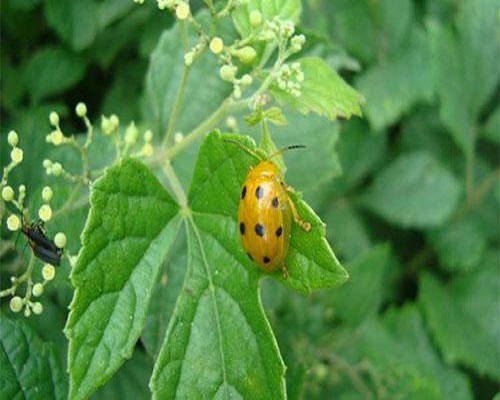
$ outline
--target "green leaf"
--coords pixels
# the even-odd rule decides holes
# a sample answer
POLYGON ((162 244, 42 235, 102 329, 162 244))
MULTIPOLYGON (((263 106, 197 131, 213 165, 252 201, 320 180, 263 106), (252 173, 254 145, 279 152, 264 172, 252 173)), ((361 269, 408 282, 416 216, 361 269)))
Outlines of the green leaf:
POLYGON ((90 212, 82 238, 83 246, 71 276, 75 291, 66 328, 66 334, 69 340, 70 398, 75 399, 86 398, 109 378, 131 354, 144 325, 150 298, 161 266, 179 227, 178 207, 149 170, 139 162, 132 159, 125 159, 108 170, 92 187, 90 212))
POLYGON ((487 246, 487 237, 473 216, 467 216, 459 220, 452 222, 441 229, 430 233, 429 236, 430 242, 437 253, 441 264, 451 272, 461 270, 470 269, 477 266, 487 246))
POLYGON ((255 125, 264 120, 270 122, 275 125, 282 126, 287 124, 287 121, 280 107, 271 107, 264 110, 259 108, 254 111, 250 114, 244 117, 244 120, 247 125, 251 127, 255 125))
POLYGON ((57 33, 62 40, 69 45, 74 51, 78 52, 90 46, 99 32, 99 7, 95 0, 74 0, 70 1, 48 0, 44 2, 45 8, 45 16, 49 24, 57 33))
POLYGON ((363 204, 381 217, 392 223, 405 227, 424 228, 438 226, 444 223, 450 216, 457 206, 461 190, 461 186, 457 179, 429 153, 419 151, 401 155, 377 175, 373 183, 364 194, 362 200, 363 204))
POLYGON ((40 398, 53 399, 67 399, 67 384, 64 373, 57 361, 52 347, 42 341, 23 320, 12 320, 4 314, 0 314, 1 321, 0 326, 0 399, 36 399, 40 398))
POLYGON ((333 120, 338 117, 349 118, 353 115, 361 116, 361 110, 360 105, 364 100, 363 96, 346 83, 337 73, 321 59, 317 57, 308 57, 297 60, 301 63, 302 70, 304 74, 304 80, 301 85, 301 95, 296 97, 278 88, 276 85, 271 87, 271 94, 281 105, 286 105, 299 112, 306 115, 313 112, 333 120))
POLYGON ((295 23, 299 22, 301 11, 301 0, 251 0, 238 7, 232 15, 235 26, 242 37, 248 36, 252 30, 249 20, 249 16, 252 11, 256 10, 260 11, 264 20, 269 20, 277 16, 284 20, 289 20, 295 23))
POLYGON ((475 126, 479 113, 492 95, 499 81, 500 73, 498 66, 498 58, 500 54, 500 39, 497 33, 498 25, 497 11, 498 6, 495 0, 466 0, 461 5, 456 25, 457 34, 453 35, 452 31, 435 21, 429 22, 429 30, 431 35, 433 51, 431 59, 434 72, 436 89, 441 102, 441 117, 457 143, 465 153, 471 152, 475 136, 475 126))
POLYGON ((367 117, 375 130, 381 130, 394 123, 416 103, 420 101, 431 101, 433 94, 433 88, 432 75, 428 65, 430 57, 430 48, 426 34, 421 31, 415 31, 411 41, 406 49, 384 64, 374 66, 367 70, 356 82, 356 87, 366 98, 365 108, 367 117))
POLYGON ((23 73, 23 77, 32 101, 36 103, 42 99, 51 95, 58 94, 71 87, 81 80, 85 72, 86 66, 83 60, 62 48, 49 46, 41 49, 34 53, 28 62, 23 73))
POLYGON ((388 398, 458 400, 472 400, 472 395, 465 375, 450 367, 443 364, 434 349, 426 331, 420 313, 414 305, 408 305, 399 310, 391 309, 379 319, 372 318, 366 321, 358 330, 350 342, 348 358, 351 363, 362 362, 369 367, 371 377, 377 382, 374 390, 377 394, 382 389, 388 398))
MULTIPOLYGON (((265 275, 249 259, 239 242, 236 217, 241 185, 250 166, 256 164, 257 160, 232 143, 224 142, 223 137, 237 140, 238 136, 224 136, 213 132, 205 140, 200 150, 188 198, 191 212, 187 215, 188 244, 189 250, 186 277, 150 384, 154 398, 171 398, 175 396, 183 398, 230 396, 246 398, 284 398, 284 366, 271 330, 262 308, 258 287, 259 279, 265 275), (241 338, 245 338, 245 346, 241 346, 241 338)), ((287 286, 307 294, 316 288, 336 286, 346 280, 346 274, 331 251, 324 237, 324 226, 317 216, 296 195, 292 195, 301 216, 312 224, 313 228, 308 234, 293 224, 290 247, 285 261, 290 277, 285 281, 278 270, 274 276, 287 286)), ((246 146, 254 147, 249 140, 242 140, 246 146)))
POLYGON ((351 326, 356 326, 378 312, 382 302, 382 297, 385 287, 384 276, 390 253, 390 247, 386 245, 378 245, 364 253, 345 266, 350 276, 350 281, 336 291, 332 296, 333 304, 336 312, 342 321, 351 326))
POLYGON ((452 364, 462 364, 475 370, 479 374, 485 374, 496 380, 500 380, 500 351, 497 340, 500 336, 500 321, 498 317, 498 295, 500 291, 500 281, 498 277, 498 266, 500 262, 500 256, 498 251, 490 251, 482 260, 481 267, 462 274, 453 279, 449 284, 442 284, 435 278, 428 274, 423 275, 420 285, 419 299, 425 313, 428 324, 436 342, 443 354, 446 361, 452 364))
POLYGON ((413 19, 413 3, 409 0, 400 0, 396 2, 392 0, 380 0, 375 2, 368 0, 355 1, 347 0, 337 0, 333 2, 323 2, 322 7, 330 7, 327 12, 330 19, 329 28, 332 37, 347 49, 350 54, 367 64, 373 63, 375 59, 383 59, 395 54, 405 45, 405 40, 412 25, 413 19))

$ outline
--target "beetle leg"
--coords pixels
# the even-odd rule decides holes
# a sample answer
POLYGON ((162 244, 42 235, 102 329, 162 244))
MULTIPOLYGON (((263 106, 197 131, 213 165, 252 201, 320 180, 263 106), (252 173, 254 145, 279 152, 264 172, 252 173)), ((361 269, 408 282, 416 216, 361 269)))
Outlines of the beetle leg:
MULTIPOLYGON (((308 222, 303 220, 299 214, 297 210, 293 201, 290 196, 288 196, 288 200, 289 206, 293 216, 295 223, 301 227, 304 231, 309 232, 311 228, 311 224, 308 222)), ((282 184, 288 192, 292 192, 295 190, 291 187, 283 183, 282 184)))
POLYGON ((285 280, 288 279, 289 276, 287 268, 286 268, 284 264, 282 268, 282 273, 283 277, 285 280))

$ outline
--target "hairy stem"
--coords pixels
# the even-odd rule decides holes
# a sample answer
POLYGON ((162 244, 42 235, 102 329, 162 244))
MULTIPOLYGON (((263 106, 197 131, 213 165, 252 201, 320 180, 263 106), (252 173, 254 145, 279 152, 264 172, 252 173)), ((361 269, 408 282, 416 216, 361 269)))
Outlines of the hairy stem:
MULTIPOLYGON (((166 147, 172 142, 172 138, 176 125, 181 107, 184 96, 185 91, 190 70, 190 67, 184 64, 184 66, 181 77, 181 80, 177 91, 175 100, 172 109, 169 120, 166 133, 163 142, 163 146, 166 147)), ((189 49, 188 46, 189 46, 185 22, 180 21, 179 28, 181 40, 185 53, 187 53, 189 49)))
POLYGON ((234 102, 231 96, 224 100, 218 108, 204 121, 197 127, 187 134, 183 140, 167 150, 166 155, 168 159, 173 159, 177 154, 194 141, 206 133, 211 129, 229 112, 243 108, 248 105, 248 100, 242 101, 234 102))
POLYGON ((182 186, 174 170, 173 169, 169 160, 166 160, 162 165, 163 170, 170 184, 179 205, 183 208, 187 207, 187 200, 186 195, 182 186))

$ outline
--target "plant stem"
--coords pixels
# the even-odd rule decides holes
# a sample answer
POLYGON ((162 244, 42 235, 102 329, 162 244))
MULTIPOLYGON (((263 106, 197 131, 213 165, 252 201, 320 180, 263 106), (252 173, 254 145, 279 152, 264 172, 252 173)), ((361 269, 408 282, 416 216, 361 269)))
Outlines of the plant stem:
POLYGON ((172 147, 166 150, 166 157, 171 160, 182 150, 198 138, 205 134, 219 122, 227 112, 238 110, 248 105, 248 101, 244 100, 236 102, 233 101, 231 95, 221 103, 221 104, 207 119, 185 136, 183 140, 172 147))
POLYGON ((191 68, 185 65, 183 69, 180 83, 169 120, 166 133, 163 142, 163 146, 168 146, 172 141, 172 137, 174 132, 181 107, 184 95, 187 82, 188 75, 191 68))
POLYGON ((466 157, 465 184, 466 200, 468 204, 473 195, 474 189, 474 178, 475 156, 475 140, 476 134, 475 129, 471 133, 472 138, 470 150, 467 152, 466 157))
MULTIPOLYGON (((33 254, 29 262, 28 267, 24 273, 12 283, 11 287, 4 290, 0 291, 0 298, 6 297, 6 296, 15 294, 18 287, 23 283, 27 281, 28 287, 27 291, 31 291, 32 282, 31 278, 36 259, 33 254)), ((31 295, 28 296, 31 297, 31 295)))
MULTIPOLYGON (((79 199, 79 195, 84 186, 84 183, 78 183, 73 189, 71 193, 64 204, 60 208, 54 212, 52 216, 52 220, 56 219, 62 216, 68 212, 76 208, 73 205, 77 204, 77 199, 79 199)), ((88 196, 83 196, 85 202, 84 204, 88 203, 88 196)))
POLYGON ((187 200, 186 195, 180 182, 176 174, 171 165, 170 161, 167 159, 162 165, 163 170, 170 184, 179 205, 183 208, 187 208, 187 200))
POLYGON ((454 218, 457 219, 461 217, 480 203, 482 199, 488 192, 492 188, 494 184, 500 182, 500 168, 497 169, 491 172, 467 198, 466 203, 459 209, 457 211, 454 218))
MULTIPOLYGON (((180 83, 177 91, 175 100, 172 109, 169 120, 166 133, 164 137, 163 144, 164 147, 167 147, 171 141, 175 128, 178 118, 183 99, 190 70, 190 67, 184 64, 180 83)), ((179 25, 179 31, 182 45, 186 54, 189 49, 188 37, 187 36, 186 26, 184 22, 180 20, 179 25)))

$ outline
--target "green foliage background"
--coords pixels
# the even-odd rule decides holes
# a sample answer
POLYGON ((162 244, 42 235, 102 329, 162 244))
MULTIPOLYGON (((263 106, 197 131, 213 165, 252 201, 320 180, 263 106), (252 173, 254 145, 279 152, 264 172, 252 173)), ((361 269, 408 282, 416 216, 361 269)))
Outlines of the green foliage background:
MULTIPOLYGON (((333 250, 350 275, 350 281, 338 289, 323 289, 304 297, 272 278, 261 281, 263 304, 286 366, 287 398, 375 398, 482 399, 494 397, 500 380, 500 291, 499 208, 500 204, 499 7, 496 0, 303 0, 301 29, 306 35, 309 54, 321 57, 366 97, 362 119, 332 122, 314 115, 302 116, 287 110, 288 126, 272 128, 278 146, 305 142, 310 150, 286 155, 287 182, 297 188, 327 224, 327 234, 333 250)), ((2 160, 6 155, 4 134, 13 128, 20 133, 26 159, 14 179, 34 193, 48 182, 41 167, 50 111, 55 109, 65 118, 63 130, 82 131, 81 122, 70 114, 77 101, 86 101, 92 120, 110 112, 147 127, 162 120, 161 112, 147 107, 152 95, 163 105, 172 104, 175 89, 154 93, 159 83, 176 85, 180 74, 179 65, 167 60, 155 64, 164 45, 172 56, 184 50, 168 41, 174 19, 158 11, 152 0, 139 8, 131 1, 2 0, 1 11, 1 108, 2 160)), ((14 353, 18 339, 28 342, 18 372, 35 381, 49 370, 52 384, 47 390, 56 398, 66 397, 67 341, 62 334, 72 293, 65 265, 50 293, 44 295, 44 314, 26 320, 13 318, 6 301, 2 306, 0 329, 4 355, 14 353), (37 369, 23 370, 23 365, 39 365, 37 369)), ((169 277, 167 291, 155 286, 146 326, 132 357, 93 398, 149 398, 148 383, 183 277, 170 269, 187 263, 183 236, 174 245, 164 272, 169 277)), ((191 78, 183 112, 179 118, 180 130, 189 131, 211 111, 206 103, 218 104, 230 89, 219 80, 213 58, 191 78)), ((194 143, 173 164, 187 189, 200 143, 194 143)), ((69 246, 76 251, 86 209, 74 212, 68 221, 56 221, 72 239, 69 246)), ((13 273, 1 264, 2 289, 13 273)), ((239 114, 241 132, 257 136, 257 128, 246 128, 239 114)), ((176 232, 162 232, 166 243, 176 232)), ((1 364, 0 381, 8 378, 1 364)), ((27 392, 26 398, 37 398, 35 393, 27 392)), ((140 218, 134 226, 142 229, 140 218)))

